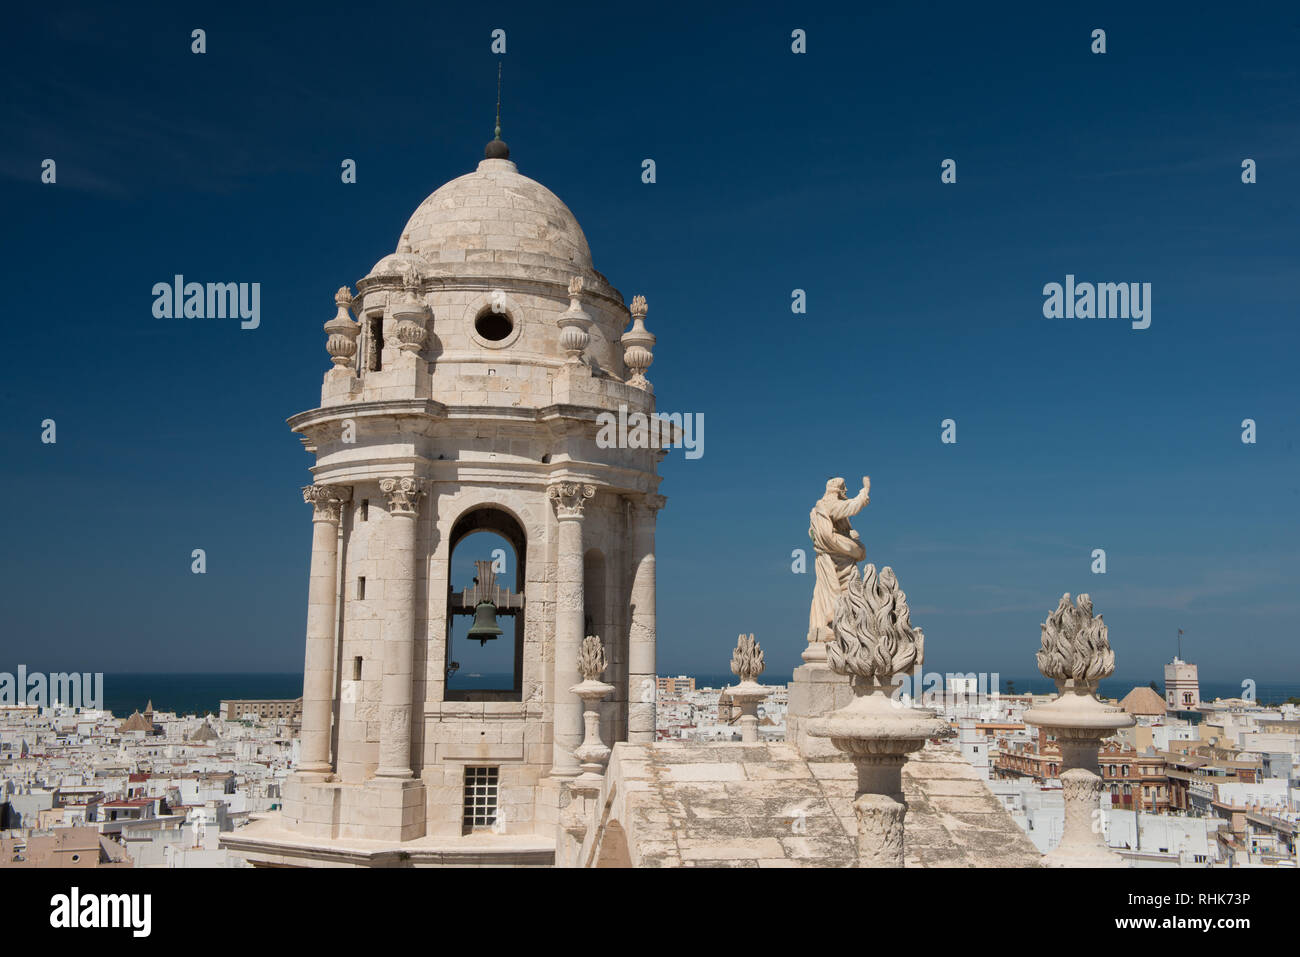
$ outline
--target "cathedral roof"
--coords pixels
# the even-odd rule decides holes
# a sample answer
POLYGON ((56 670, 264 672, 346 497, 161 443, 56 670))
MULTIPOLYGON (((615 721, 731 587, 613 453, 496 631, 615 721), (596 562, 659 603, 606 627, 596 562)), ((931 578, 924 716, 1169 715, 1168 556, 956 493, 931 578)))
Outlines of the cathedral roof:
POLYGON ((412 215, 402 233, 411 253, 428 263, 437 272, 545 279, 566 282, 574 273, 597 278, 587 239, 573 214, 555 194, 539 183, 519 173, 515 163, 507 159, 484 159, 474 171, 446 183, 425 199, 412 215))

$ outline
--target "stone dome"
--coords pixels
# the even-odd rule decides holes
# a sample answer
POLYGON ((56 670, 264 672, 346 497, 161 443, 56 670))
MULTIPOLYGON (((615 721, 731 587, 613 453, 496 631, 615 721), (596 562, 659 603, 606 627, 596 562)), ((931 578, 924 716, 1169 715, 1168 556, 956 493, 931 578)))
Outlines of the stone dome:
POLYGON ((420 204, 402 231, 412 253, 420 257, 438 272, 470 273, 565 281, 576 273, 596 277, 587 240, 574 215, 557 196, 541 184, 518 173, 515 162, 504 159, 484 159, 474 171, 444 184, 420 204))

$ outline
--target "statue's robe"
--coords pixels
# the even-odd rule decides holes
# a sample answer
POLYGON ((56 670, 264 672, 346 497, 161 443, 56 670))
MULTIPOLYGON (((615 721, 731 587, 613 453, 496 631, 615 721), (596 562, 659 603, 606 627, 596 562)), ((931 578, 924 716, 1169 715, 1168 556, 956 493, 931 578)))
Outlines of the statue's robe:
POLYGON ((815 550, 815 584, 810 613, 809 643, 833 641, 832 621, 835 601, 843 590, 857 564, 865 558, 865 548, 852 529, 848 520, 867 504, 868 496, 865 489, 849 500, 829 491, 811 510, 809 534, 815 550))

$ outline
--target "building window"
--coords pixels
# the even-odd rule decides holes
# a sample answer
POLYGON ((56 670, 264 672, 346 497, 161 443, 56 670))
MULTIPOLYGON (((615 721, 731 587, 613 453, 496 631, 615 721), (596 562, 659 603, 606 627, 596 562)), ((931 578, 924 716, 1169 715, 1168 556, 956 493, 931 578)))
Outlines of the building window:
POLYGON ((370 339, 369 343, 370 351, 368 358, 368 370, 373 371, 382 371, 382 354, 384 346, 383 321, 382 314, 370 317, 370 339))
MULTIPOLYGON (((445 659, 445 701, 523 701, 524 636, 527 631, 525 596, 527 549, 525 531, 514 516, 500 508, 486 505, 471 508, 454 522, 449 538, 451 560, 444 580, 448 584, 445 659), (497 638, 471 638, 469 632, 479 621, 479 598, 491 599, 496 626, 501 630, 497 638)), ((595 590, 590 581, 584 587, 590 603, 595 590)))
POLYGON ((480 337, 491 342, 499 342, 508 338, 513 331, 514 327, 513 321, 505 311, 495 311, 490 308, 477 315, 474 324, 475 330, 480 337))
POLYGON ((463 824, 466 831, 481 827, 489 827, 496 822, 498 807, 498 777, 499 769, 495 767, 473 767, 467 766, 464 771, 464 789, 463 824))
POLYGON ((364 576, 360 576, 357 580, 356 597, 359 600, 365 600, 365 590, 366 580, 364 576))
POLYGON ((368 521, 368 511, 369 499, 362 499, 360 507, 360 521, 364 522, 368 521))
POLYGON ((352 680, 359 681, 362 679, 362 656, 356 656, 353 660, 353 676, 352 680))
POLYGON ((1128 765, 1122 765, 1122 776, 1127 777, 1129 776, 1129 772, 1130 768, 1128 765))

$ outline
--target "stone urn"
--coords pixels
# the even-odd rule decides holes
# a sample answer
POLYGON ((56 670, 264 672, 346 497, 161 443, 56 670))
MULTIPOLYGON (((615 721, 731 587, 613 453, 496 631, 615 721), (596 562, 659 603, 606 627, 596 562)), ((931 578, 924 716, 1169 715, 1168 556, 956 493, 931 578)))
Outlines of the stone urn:
POLYGON ((741 679, 738 685, 727 687, 724 691, 741 711, 740 723, 743 743, 758 743, 758 727, 757 706, 770 695, 771 690, 759 684, 756 680, 765 668, 764 655, 753 634, 748 635, 740 634, 731 661, 731 671, 741 679))
POLYGON ((1134 718, 1121 709, 1096 698, 1097 683, 1114 672, 1114 655, 1108 643, 1108 631, 1101 616, 1093 616, 1090 596, 1080 593, 1075 606, 1067 593, 1042 627, 1042 649, 1037 655, 1040 671, 1055 682, 1058 696, 1050 703, 1025 712, 1025 723, 1042 728, 1054 736, 1061 755, 1061 778, 1065 802, 1065 824, 1061 845, 1043 857, 1046 866, 1073 867, 1125 867, 1124 859, 1107 845, 1102 832, 1100 800, 1104 784, 1098 771, 1098 752, 1102 741, 1121 729, 1135 725, 1134 718))
POLYGON ((861 578, 856 570, 836 604, 833 623, 836 640, 827 644, 827 661, 833 672, 851 677, 854 698, 848 705, 810 723, 808 734, 827 739, 854 764, 858 776, 854 804, 858 830, 858 864, 864 867, 902 867, 904 858, 904 822, 907 808, 902 788, 901 771, 908 755, 922 748, 928 739, 950 735, 950 727, 930 709, 907 706, 893 697, 893 677, 923 663, 924 634, 910 624, 908 604, 891 567, 884 567, 878 577, 874 565, 868 564, 861 578))

